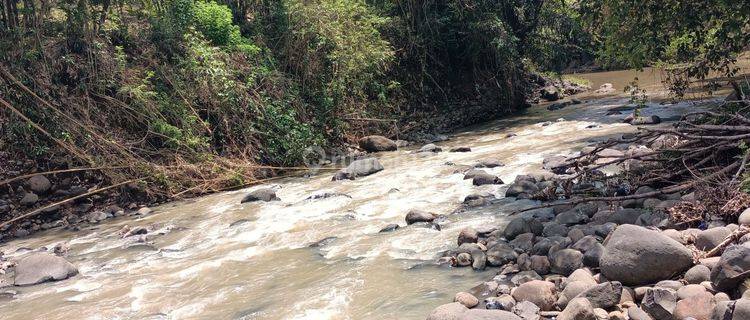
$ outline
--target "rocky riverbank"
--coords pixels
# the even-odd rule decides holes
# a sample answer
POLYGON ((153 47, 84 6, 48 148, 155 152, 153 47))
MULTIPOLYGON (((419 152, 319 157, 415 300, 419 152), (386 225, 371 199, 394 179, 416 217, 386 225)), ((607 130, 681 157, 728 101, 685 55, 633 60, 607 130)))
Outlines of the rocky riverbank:
MULTIPOLYGON (((609 173, 649 170, 649 162, 657 159, 659 150, 674 146, 678 137, 667 137, 644 145, 630 144, 631 137, 625 136, 619 142, 610 140, 605 147, 587 147, 582 153, 545 159, 543 167, 550 172, 539 175, 520 175, 506 188, 504 202, 514 202, 519 209, 506 226, 488 225, 464 228, 457 237, 457 248, 444 253, 437 263, 453 268, 498 269, 496 276, 469 290, 457 293, 453 302, 438 307, 428 316, 427 320, 478 319, 517 320, 555 319, 560 320, 593 319, 723 319, 750 319, 750 282, 746 281, 750 268, 747 258, 750 254, 750 210, 747 201, 729 204, 736 207, 737 215, 710 216, 700 221, 687 221, 679 215, 682 208, 699 206, 712 194, 688 187, 672 193, 657 191, 656 186, 633 186, 623 181, 616 183, 603 178, 609 173), (591 174, 586 178, 575 179, 581 166, 589 167, 591 174), (614 159, 629 158, 620 165, 609 165, 614 159), (607 201, 596 201, 597 196, 607 201), (564 195, 566 200, 557 200, 564 195)), ((466 197, 466 206, 484 206, 495 201, 494 196, 477 194, 466 197)), ((487 180, 478 169, 465 170, 467 179, 487 180)))

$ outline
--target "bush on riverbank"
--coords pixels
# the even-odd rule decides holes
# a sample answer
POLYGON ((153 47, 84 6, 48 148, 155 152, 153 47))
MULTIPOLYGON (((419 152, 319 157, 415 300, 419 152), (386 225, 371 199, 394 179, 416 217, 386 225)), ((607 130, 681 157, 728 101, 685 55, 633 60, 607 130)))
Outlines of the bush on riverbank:
MULTIPOLYGON (((27 173, 70 168, 95 168, 96 181, 76 172, 59 179, 84 180, 79 187, 98 188, 132 180, 127 189, 146 194, 139 199, 161 200, 241 186, 273 175, 276 167, 302 164, 307 146, 337 148, 365 134, 431 133, 501 116, 525 108, 528 88, 522 50, 538 19, 522 14, 539 8, 525 3, 492 4, 478 1, 470 7, 461 2, 430 1, 421 6, 406 2, 344 0, 233 2, 186 0, 131 2, 90 1, 58 2, 8 0, 0 3, 0 77, 3 159, 20 159, 4 166, 2 179, 27 173)), ((10 204, 19 201, 28 190, 14 181, 3 196, 10 204)), ((13 206, 1 213, 13 216, 40 206, 47 198, 30 207, 13 206)))

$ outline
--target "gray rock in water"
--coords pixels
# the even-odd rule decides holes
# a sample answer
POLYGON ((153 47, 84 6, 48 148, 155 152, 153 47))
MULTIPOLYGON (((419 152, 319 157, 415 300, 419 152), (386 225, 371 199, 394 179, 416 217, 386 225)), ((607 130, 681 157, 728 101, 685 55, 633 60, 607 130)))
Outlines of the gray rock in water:
POLYGON ((645 312, 656 319, 672 319, 674 310, 676 309, 677 297, 675 291, 671 289, 661 288, 649 288, 646 292, 643 298, 642 304, 641 306, 645 312))
POLYGON ((379 232, 380 233, 391 232, 396 230, 399 229, 400 226, 397 224, 389 224, 381 229, 379 232))
POLYGON ((475 243, 477 242, 479 237, 478 233, 474 228, 468 227, 461 230, 458 236, 457 242, 459 246, 463 244, 464 243, 475 243))
POLYGON ((50 180, 43 175, 37 175, 30 178, 26 181, 26 185, 34 192, 40 194, 47 192, 51 188, 51 184, 50 180))
POLYGON ((23 257, 16 263, 14 283, 17 286, 24 286, 37 284, 49 281, 56 281, 63 280, 75 275, 79 272, 75 266, 63 258, 58 256, 43 252, 34 252, 23 257))
POLYGON ((280 200, 276 195, 276 191, 271 188, 264 188, 262 189, 254 190, 244 197, 241 201, 241 203, 251 202, 258 201, 275 201, 280 200))
POLYGON ((450 152, 471 152, 471 148, 470 147, 460 146, 461 147, 457 147, 450 149, 450 152))
POLYGON ((476 177, 480 175, 488 175, 488 173, 486 171, 478 169, 473 169, 466 171, 464 175, 464 180, 470 179, 474 179, 476 177))
POLYGON ((360 148, 368 152, 393 151, 397 150, 397 144, 392 140, 385 137, 376 135, 366 136, 362 138, 358 141, 360 148))
POLYGON ((311 244, 307 247, 314 248, 322 247, 326 246, 331 243, 337 239, 337 237, 333 236, 329 237, 327 237, 311 244))
POLYGON ((420 148, 417 152, 422 153, 430 152, 435 153, 441 152, 442 150, 443 149, 439 147, 434 144, 427 144, 420 148))
POLYGON ((410 225, 419 222, 427 222, 429 223, 433 221, 437 218, 437 215, 423 210, 413 209, 408 212, 405 218, 407 225, 410 225))
POLYGON ((368 158, 366 159, 357 160, 348 165, 347 168, 341 170, 336 173, 332 179, 333 181, 342 180, 347 180, 345 179, 353 180, 356 178, 373 174, 378 172, 384 170, 384 168, 379 162, 376 158, 368 158))
POLYGON ((499 177, 489 174, 486 173, 482 174, 475 175, 472 182, 475 186, 487 185, 492 184, 504 184, 504 183, 499 177))
POLYGON ((336 197, 343 197, 352 198, 348 194, 336 192, 320 192, 322 193, 317 193, 307 197, 305 200, 315 200, 326 199, 336 197))
POLYGON ((485 159, 478 161, 478 163, 474 165, 477 168, 489 168, 502 167, 506 165, 503 162, 498 159, 485 159))
POLYGON ((680 243, 658 232, 633 225, 623 225, 614 230, 604 245, 605 251, 599 262, 602 273, 607 279, 620 282, 626 285, 639 285, 652 283, 669 278, 686 270, 693 265, 692 252, 680 243))
POLYGON ((710 276, 711 281, 716 289, 722 291, 728 291, 737 287, 743 280, 747 278, 747 274, 750 270, 750 242, 746 242, 739 245, 734 245, 730 246, 723 252, 717 265, 713 269, 710 276))

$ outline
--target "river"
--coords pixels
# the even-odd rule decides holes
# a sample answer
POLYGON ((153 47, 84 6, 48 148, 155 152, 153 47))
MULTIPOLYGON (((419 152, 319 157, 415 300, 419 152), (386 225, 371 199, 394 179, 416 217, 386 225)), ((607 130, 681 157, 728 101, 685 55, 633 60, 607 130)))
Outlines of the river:
MULTIPOLYGON (((474 186, 457 171, 457 165, 471 165, 482 159, 498 158, 507 165, 487 170, 509 183, 517 175, 541 171, 541 162, 547 156, 572 153, 592 143, 635 131, 635 127, 620 122, 625 115, 606 115, 607 109, 627 103, 626 96, 586 97, 587 102, 550 113, 543 105, 531 108, 526 114, 466 129, 439 144, 445 150, 458 146, 471 146, 471 153, 412 154, 419 145, 377 155, 386 170, 354 181, 331 181, 331 171, 322 171, 309 177, 288 178, 269 184, 156 207, 152 214, 139 218, 116 218, 75 232, 52 230, 1 245, 7 256, 21 256, 26 250, 66 243, 70 248, 67 258, 79 268, 80 274, 68 280, 29 287, 4 288, 18 291, 13 298, 0 298, 0 319, 295 319, 422 319, 436 306, 450 301, 455 294, 493 276, 494 269, 476 273, 469 268, 443 269, 432 264, 441 251, 454 248, 458 231, 467 226, 497 225, 502 228, 514 206, 512 201, 500 201, 493 205, 450 215, 468 194, 487 191, 501 198, 507 185, 474 186), (392 233, 377 232, 391 222, 405 225, 404 216, 411 208, 449 215, 441 231, 417 226, 403 227, 392 233), (153 245, 128 246, 117 232, 124 226, 157 226, 166 232, 153 240, 153 245), (249 191, 270 185, 276 187, 281 201, 240 204, 240 200, 249 191), (327 191, 349 195, 306 201, 307 197, 327 191), (328 237, 337 238, 317 248, 308 245, 328 237)), ((696 107, 692 101, 673 105, 654 104, 641 113, 671 118, 696 107)), ((598 84, 609 78, 621 92, 623 80, 606 74, 581 75, 598 84)), ((633 72, 618 77, 632 77, 633 72)))

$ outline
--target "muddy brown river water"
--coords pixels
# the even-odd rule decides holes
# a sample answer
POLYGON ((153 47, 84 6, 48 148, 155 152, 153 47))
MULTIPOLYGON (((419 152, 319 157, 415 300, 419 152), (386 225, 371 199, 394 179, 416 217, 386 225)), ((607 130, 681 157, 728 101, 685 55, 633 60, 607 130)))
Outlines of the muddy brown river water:
MULTIPOLYGON (((14 298, 0 298, 0 319, 374 319, 423 319, 433 307, 450 301, 457 291, 465 290, 491 277, 495 269, 477 273, 469 268, 443 269, 432 264, 439 252, 455 247, 457 233, 466 226, 505 225, 514 204, 505 200, 491 206, 448 216, 442 231, 416 226, 403 227, 392 233, 377 233, 385 224, 403 224, 406 211, 417 208, 447 215, 460 206, 465 195, 485 191, 502 198, 506 185, 474 186, 446 162, 470 165, 481 159, 499 158, 506 166, 486 170, 508 181, 519 175, 539 171, 544 157, 575 152, 588 145, 636 129, 620 121, 626 115, 606 115, 606 109, 626 103, 625 97, 588 98, 586 103, 551 112, 538 105, 525 114, 465 130, 438 144, 445 149, 457 146, 470 146, 473 152, 420 155, 410 153, 416 146, 377 155, 386 170, 354 181, 331 181, 331 172, 321 172, 310 177, 290 178, 273 183, 282 201, 240 204, 241 197, 256 187, 160 206, 146 217, 112 219, 76 232, 53 230, 3 244, 0 249, 10 256, 21 256, 27 248, 52 247, 61 242, 70 245, 68 259, 79 268, 80 275, 64 281, 10 289, 18 291, 14 298), (157 224, 167 233, 154 239, 153 246, 127 246, 117 233, 124 225, 144 226, 157 224), (311 200, 306 197, 328 191, 350 195, 311 200), (308 245, 330 236, 336 239, 314 249, 308 245), (505 138, 511 132, 518 136, 505 138)), ((654 104, 641 113, 672 117, 697 107, 693 102, 664 106, 654 104)), ((588 75, 597 86, 607 75, 588 75)))

